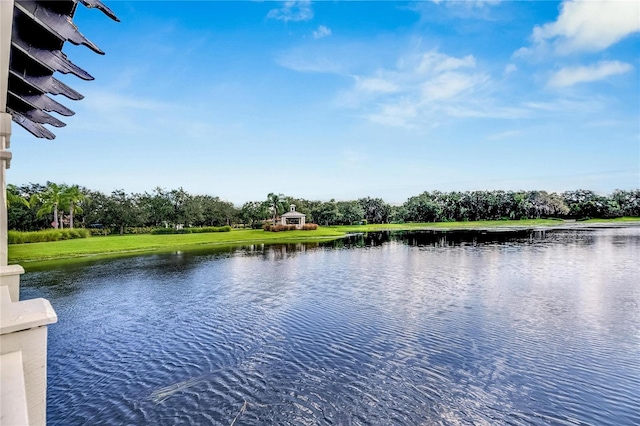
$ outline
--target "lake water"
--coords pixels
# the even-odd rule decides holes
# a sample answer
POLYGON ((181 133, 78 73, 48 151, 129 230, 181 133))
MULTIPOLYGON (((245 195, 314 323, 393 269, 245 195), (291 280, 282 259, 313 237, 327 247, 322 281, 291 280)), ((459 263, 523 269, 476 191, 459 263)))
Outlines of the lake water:
POLYGON ((48 422, 53 425, 184 424, 255 425, 297 424, 384 425, 640 425, 640 227, 615 229, 571 230, 488 235, 415 233, 399 235, 375 234, 324 244, 249 247, 225 251, 183 252, 98 261, 27 273, 23 277, 22 298, 44 297, 50 300, 60 320, 49 328, 48 422))

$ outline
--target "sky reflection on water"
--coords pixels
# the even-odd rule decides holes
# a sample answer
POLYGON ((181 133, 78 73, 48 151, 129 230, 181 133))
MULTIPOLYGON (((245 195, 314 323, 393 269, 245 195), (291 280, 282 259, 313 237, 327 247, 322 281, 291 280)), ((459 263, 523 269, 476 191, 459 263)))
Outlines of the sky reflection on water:
POLYGON ((49 387, 49 424, 229 424, 247 401, 247 406, 238 424, 550 424, 632 425, 640 423, 638 391, 640 384, 640 290, 637 280, 640 261, 640 227, 499 235, 411 233, 356 236, 341 242, 315 245, 258 246, 221 252, 187 252, 102 261, 25 274, 22 297, 49 297, 61 320, 50 328, 49 387))

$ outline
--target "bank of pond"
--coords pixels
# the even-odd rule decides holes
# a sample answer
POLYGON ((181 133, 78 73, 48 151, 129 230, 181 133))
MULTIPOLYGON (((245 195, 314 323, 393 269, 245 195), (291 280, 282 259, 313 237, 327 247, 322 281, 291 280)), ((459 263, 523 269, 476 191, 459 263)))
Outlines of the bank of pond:
MULTIPOLYGON (((60 239, 56 241, 21 244, 9 244, 9 262, 23 264, 32 262, 53 261, 84 257, 128 255, 134 253, 175 251, 196 249, 211 246, 220 246, 235 247, 250 244, 272 244, 340 239, 351 234, 386 231, 398 232, 419 230, 445 232, 464 231, 481 234, 488 231, 494 233, 498 231, 509 232, 572 227, 599 226, 631 226, 640 225, 640 218, 601 219, 579 222, 571 222, 554 219, 540 219, 505 221, 451 222, 353 225, 318 227, 313 230, 292 230, 284 232, 266 232, 262 230, 221 227, 212 231, 151 233, 99 236, 88 236, 86 230, 65 230, 66 233, 82 233, 82 237, 75 239, 60 239)), ((17 231, 9 231, 15 240, 17 231)), ((43 234, 57 231, 43 231, 43 234)))

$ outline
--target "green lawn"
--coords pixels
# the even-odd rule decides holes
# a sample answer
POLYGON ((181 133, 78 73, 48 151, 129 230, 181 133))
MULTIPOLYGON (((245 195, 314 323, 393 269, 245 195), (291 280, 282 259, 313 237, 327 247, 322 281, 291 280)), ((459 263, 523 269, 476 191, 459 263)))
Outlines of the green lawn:
MULTIPOLYGON (((321 227, 313 231, 292 231, 273 233, 260 230, 234 230, 230 232, 191 234, 157 235, 144 234, 140 235, 111 236, 27 244, 13 244, 9 246, 9 263, 21 263, 67 259, 92 256, 109 256, 120 254, 169 251, 215 247, 226 247, 239 245, 308 242, 341 238, 349 233, 388 230, 392 231, 428 229, 439 230, 509 228, 526 228, 562 226, 568 224, 560 220, 549 220, 542 219, 536 220, 457 222, 390 224, 382 224, 321 227)), ((618 219, 603 219, 578 222, 578 224, 601 223, 640 223, 640 218, 620 218, 618 219)))
POLYGON ((326 228, 320 228, 314 231, 267 232, 260 230, 234 230, 230 232, 190 234, 150 235, 152 234, 97 237, 50 242, 9 245, 9 263, 17 263, 87 256, 104 255, 119 253, 167 251, 212 246, 224 246, 263 243, 284 243, 341 238, 345 233, 326 228))
POLYGON ((341 226, 331 226, 322 228, 351 233, 356 232, 368 232, 388 230, 390 231, 399 230, 430 230, 428 229, 441 230, 472 229, 483 229, 507 227, 511 228, 515 227, 519 228, 523 227, 526 228, 544 226, 557 226, 565 223, 561 220, 535 219, 530 220, 508 220, 486 221, 452 222, 416 223, 392 224, 375 224, 363 225, 341 226))
POLYGON ((592 219, 584 221, 572 222, 566 221, 559 219, 537 219, 515 220, 478 221, 460 222, 445 222, 423 223, 387 224, 354 225, 350 226, 331 226, 323 228, 350 233, 359 232, 369 232, 389 230, 390 231, 399 230, 471 230, 475 229, 479 230, 501 228, 528 228, 541 227, 568 226, 573 224, 608 223, 636 223, 640 224, 640 217, 623 217, 612 219, 592 219))
POLYGON ((624 223, 631 222, 640 222, 640 217, 618 217, 620 218, 604 219, 591 219, 584 221, 579 222, 581 223, 613 223, 626 222, 624 223))

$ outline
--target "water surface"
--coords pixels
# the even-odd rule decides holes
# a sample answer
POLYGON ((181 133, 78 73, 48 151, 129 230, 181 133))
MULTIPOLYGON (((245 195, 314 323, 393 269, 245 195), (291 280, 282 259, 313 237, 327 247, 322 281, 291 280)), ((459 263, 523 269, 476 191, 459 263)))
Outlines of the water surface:
POLYGON ((480 425, 640 425, 640 228, 501 233, 445 233, 370 234, 332 243, 308 245, 255 246, 236 249, 151 255, 85 263, 28 273, 23 277, 22 298, 48 297, 58 314, 59 322, 49 328, 48 422, 53 425, 140 424, 216 424, 257 425, 269 424, 480 425))

